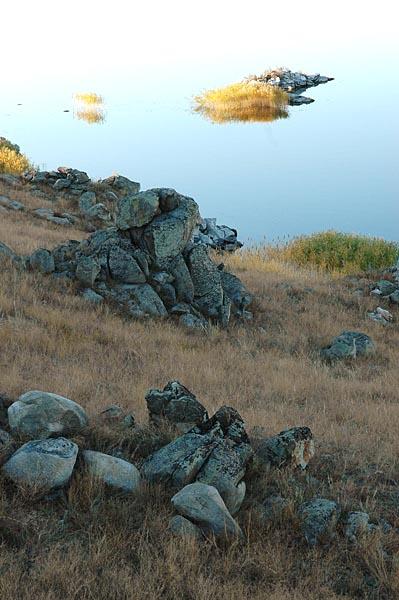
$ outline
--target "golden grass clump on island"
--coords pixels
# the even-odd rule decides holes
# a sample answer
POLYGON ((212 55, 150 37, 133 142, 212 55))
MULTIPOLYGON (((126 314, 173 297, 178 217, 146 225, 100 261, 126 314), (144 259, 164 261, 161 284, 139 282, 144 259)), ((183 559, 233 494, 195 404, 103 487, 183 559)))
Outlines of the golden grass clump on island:
POLYGON ((104 98, 100 95, 93 92, 87 92, 85 93, 78 93, 74 94, 74 96, 75 100, 81 103, 88 105, 93 104, 102 105, 104 102, 104 98))
MULTIPOLYGON (((111 453, 118 449, 124 458, 138 465, 141 458, 167 441, 170 431, 157 433, 147 427, 126 429, 100 421, 99 413, 113 403, 134 414, 139 426, 148 423, 144 396, 150 387, 163 387, 168 380, 177 379, 195 393, 211 414, 224 403, 241 412, 249 432, 255 427, 267 437, 294 425, 309 425, 316 439, 316 454, 305 474, 277 470, 263 475, 249 467, 245 502, 237 517, 246 539, 227 548, 172 538, 167 526, 173 512, 168 488, 144 486, 138 496, 110 493, 77 468, 68 489, 58 497, 39 501, 24 497, 0 474, 0 589, 5 600, 58 599, 189 600, 336 600, 344 598, 394 599, 399 597, 398 487, 399 475, 399 332, 396 323, 387 328, 366 319, 366 313, 376 307, 376 300, 368 294, 368 278, 355 281, 304 268, 248 250, 225 259, 254 295, 254 320, 246 323, 232 323, 228 330, 212 328, 208 335, 193 335, 167 321, 137 321, 126 319, 105 306, 94 307, 75 294, 74 284, 30 272, 21 272, 6 264, 0 266, 0 391, 14 399, 32 388, 58 393, 79 402, 91 416, 88 430, 74 439, 80 447, 111 453), (317 495, 339 501, 344 515, 351 510, 366 510, 374 523, 385 518, 395 529, 384 535, 377 532, 351 545, 341 532, 326 546, 310 550, 304 542, 297 516, 297 505, 317 495), (318 350, 343 330, 364 331, 376 342, 376 353, 358 361, 327 366, 319 360, 318 350), (288 499, 287 510, 267 525, 259 519, 257 508, 265 498, 278 494, 288 499), (353 294, 360 284, 365 294, 353 294)), ((22 254, 88 235, 80 231, 42 222, 27 214, 1 213, 0 239, 22 254)), ((0 192, 33 207, 41 200, 24 192, 0 188, 0 192)), ((391 307, 397 323, 399 308, 391 307)))
POLYGON ((0 137, 0 173, 7 173, 9 174, 18 175, 33 168, 31 161, 23 154, 20 151, 19 147, 8 140, 6 138, 0 137))
POLYGON ((254 82, 242 82, 206 91, 195 98, 195 110, 216 123, 221 123, 235 121, 252 122, 269 122, 279 119, 288 117, 288 96, 286 92, 278 87, 254 82))

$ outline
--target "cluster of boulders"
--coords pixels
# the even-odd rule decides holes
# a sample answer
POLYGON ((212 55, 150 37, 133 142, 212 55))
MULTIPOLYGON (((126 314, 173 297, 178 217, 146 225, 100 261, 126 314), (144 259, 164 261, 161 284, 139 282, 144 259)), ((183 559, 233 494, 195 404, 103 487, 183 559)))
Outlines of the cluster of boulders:
MULTIPOLYGON (((140 192, 134 191, 117 199, 114 219, 116 225, 95 231, 84 241, 68 241, 51 250, 39 248, 24 260, 28 268, 58 277, 65 277, 77 282, 85 298, 94 302, 111 301, 133 317, 164 317, 169 314, 177 317, 181 324, 192 329, 205 330, 211 321, 226 327, 232 314, 245 318, 251 317, 248 307, 252 300, 251 295, 237 277, 225 270, 223 264, 218 265, 210 258, 208 245, 196 236, 201 220, 197 203, 191 198, 182 195, 171 189, 160 188, 140 192)), ((80 203, 85 196, 89 203, 91 192, 85 192, 80 198, 80 203)), ((69 169, 63 180, 70 182, 69 175, 76 177, 69 169)), ((11 249, 2 251, 12 256, 11 249)), ((22 257, 15 257, 21 263, 22 257)))
POLYGON ((315 101, 311 98, 305 97, 300 94, 310 87, 314 87, 329 82, 335 78, 320 75, 319 73, 310 75, 299 72, 294 72, 288 69, 280 68, 266 71, 260 75, 251 75, 246 78, 246 82, 264 83, 268 85, 279 87, 287 92, 289 96, 290 105, 295 105, 308 104, 315 101))
MULTIPOLYGON (((264 437, 254 449, 246 431, 243 419, 234 408, 223 406, 210 418, 206 409, 189 390, 177 381, 171 381, 163 389, 151 389, 146 396, 150 424, 154 429, 166 425, 176 431, 177 437, 135 465, 117 455, 118 449, 111 455, 88 449, 79 449, 78 444, 68 437, 79 435, 84 437, 89 420, 83 408, 70 399, 49 392, 33 391, 25 393, 16 402, 8 402, 8 409, 4 411, 4 402, 0 408, 2 423, 9 431, 0 428, 0 463, 3 475, 23 490, 51 499, 56 491, 67 486, 75 470, 84 469, 87 474, 104 485, 126 493, 136 493, 140 488, 142 480, 163 485, 171 491, 171 503, 177 514, 169 520, 169 529, 173 534, 199 540, 209 537, 226 540, 244 536, 235 518, 241 507, 246 494, 245 478, 250 461, 256 463, 256 472, 272 473, 276 469, 290 468, 292 473, 305 470, 315 451, 312 432, 306 427, 294 427, 272 437, 264 437)), ((315 497, 297 506, 296 515, 305 539, 311 545, 327 542, 337 535, 337 522, 344 523, 345 536, 354 543, 361 535, 377 530, 377 525, 371 523, 366 512, 351 512, 343 518, 338 502, 321 497, 315 497)), ((271 494, 257 508, 261 522, 277 521, 289 506, 288 499, 271 494)), ((121 407, 113 405, 100 414, 110 423, 116 422, 135 428, 134 419, 127 425, 121 407)))

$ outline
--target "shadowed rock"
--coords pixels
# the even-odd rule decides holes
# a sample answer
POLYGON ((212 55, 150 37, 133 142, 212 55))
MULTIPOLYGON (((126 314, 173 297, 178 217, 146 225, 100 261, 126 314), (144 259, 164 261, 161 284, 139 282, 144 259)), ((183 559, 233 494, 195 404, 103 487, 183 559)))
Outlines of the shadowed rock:
POLYGON ((277 435, 266 439, 261 443, 256 452, 256 456, 261 463, 275 467, 284 467, 290 465, 304 469, 314 454, 314 446, 313 435, 311 431, 308 427, 296 427, 283 431, 277 435))
POLYGON ((170 519, 169 524, 169 529, 175 536, 183 538, 190 538, 195 540, 199 540, 203 539, 202 533, 199 527, 184 517, 180 515, 176 515, 170 519))
POLYGON ((100 480, 109 486, 128 492, 133 492, 137 491, 140 485, 140 474, 137 468, 132 464, 127 461, 100 452, 89 450, 83 451, 83 459, 86 467, 90 475, 100 480))
POLYGON ((190 391, 177 381, 171 381, 165 386, 163 390, 155 389, 151 389, 145 397, 149 414, 150 422, 159 425, 165 420, 174 425, 182 432, 184 433, 208 419, 208 415, 206 410, 203 406, 190 391))
POLYGON ((336 502, 326 499, 318 498, 302 504, 299 509, 299 515, 304 535, 309 545, 313 546, 325 540, 330 540, 335 533, 336 524, 340 514, 340 509, 336 502))

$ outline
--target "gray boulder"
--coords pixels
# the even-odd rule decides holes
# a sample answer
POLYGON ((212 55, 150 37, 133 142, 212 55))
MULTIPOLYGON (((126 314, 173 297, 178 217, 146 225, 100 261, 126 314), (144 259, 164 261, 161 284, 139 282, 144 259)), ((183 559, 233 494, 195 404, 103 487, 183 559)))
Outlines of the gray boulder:
POLYGON ((14 441, 11 435, 3 429, 0 429, 0 466, 4 464, 16 450, 16 446, 14 441))
POLYGON ((107 485, 121 490, 127 492, 133 492, 137 491, 140 485, 140 474, 137 468, 132 464, 122 459, 95 451, 89 450, 85 450, 83 454, 84 463, 90 475, 100 480, 107 485))
POLYGON ((162 212, 169 212, 179 207, 180 201, 183 197, 175 190, 171 188, 154 188, 149 191, 153 192, 158 196, 159 200, 160 208, 162 212))
POLYGON ((265 499, 262 504, 259 510, 259 515, 261 520, 265 523, 273 523, 277 522, 281 520, 289 504, 288 500, 279 495, 274 495, 265 499))
POLYGON ((378 290, 379 294, 383 296, 388 296, 393 293, 394 293, 398 286, 394 283, 388 280, 383 279, 383 280, 378 281, 374 286, 372 291, 374 291, 378 290))
POLYGON ((125 196, 119 199, 117 209, 116 224, 119 230, 124 230, 140 227, 149 223, 159 211, 159 200, 157 195, 150 191, 145 191, 125 196))
POLYGON ((83 285, 91 287, 94 283, 101 270, 101 267, 97 259, 91 256, 82 256, 77 260, 76 267, 76 277, 83 285))
POLYGON ((357 332, 345 331, 332 340, 331 344, 321 350, 321 357, 329 361, 350 358, 355 358, 373 353, 375 349, 375 345, 369 336, 363 333, 357 332))
POLYGON ((10 248, 5 244, 0 241, 0 261, 3 259, 7 259, 12 261, 13 262, 17 263, 20 259, 18 255, 10 248))
POLYGON ((103 303, 104 299, 101 295, 97 293, 93 290, 89 288, 85 288, 87 289, 83 290, 82 296, 86 301, 91 303, 94 304, 99 304, 103 303))
POLYGON ((208 330, 208 322, 203 318, 198 317, 192 314, 182 314, 179 318, 179 324, 187 330, 192 331, 197 331, 204 332, 208 330))
POLYGON ((375 531, 377 527, 369 522, 369 517, 368 513, 357 511, 355 512, 350 512, 347 517, 347 522, 345 530, 345 536, 353 543, 363 536, 375 531))
POLYGON ((29 259, 29 265, 32 270, 38 271, 44 274, 48 274, 54 272, 55 268, 55 264, 53 256, 49 250, 40 248, 33 252, 29 259))
POLYGON ((51 393, 39 391, 30 391, 22 395, 8 409, 8 418, 11 431, 19 435, 26 436, 37 439, 47 438, 51 436, 59 436, 65 434, 72 434, 78 432, 88 424, 88 419, 86 413, 80 405, 70 399, 51 393))
POLYGON ((167 316, 167 311, 162 301, 153 288, 148 284, 118 284, 109 289, 104 292, 119 304, 124 307, 131 316, 136 318, 140 318, 144 316, 163 317, 167 316))
POLYGON ((75 464, 78 452, 78 445, 64 438, 57 439, 37 440, 26 443, 6 462, 2 469, 6 476, 20 486, 30 488, 38 492, 44 493, 63 486, 69 482, 75 464))
POLYGON ((227 509, 219 493, 215 487, 201 483, 194 483, 186 486, 171 498, 172 504, 178 513, 196 524, 202 531, 206 535, 213 535, 217 537, 227 538, 242 537, 242 531, 227 509))
MULTIPOLYGON (((389 299, 391 303, 395 304, 399 304, 399 289, 397 290, 389 296, 389 299)), ((1 253, 1 248, 0 251, 1 253)))
POLYGON ((296 467, 306 468, 315 451, 314 446, 313 434, 308 427, 295 427, 282 431, 277 435, 262 441, 256 452, 256 456, 259 462, 265 465, 279 468, 290 465, 296 467))
POLYGON ((190 521, 184 517, 177 515, 170 519, 169 524, 169 530, 176 536, 182 538, 189 538, 195 540, 202 540, 203 536, 200 528, 195 525, 190 521))
POLYGON ((21 211, 25 209, 24 205, 20 202, 13 200, 12 200, 5 196, 1 195, 0 196, 0 207, 4 207, 4 208, 16 211, 21 211))
POLYGON ((163 390, 155 389, 150 389, 145 398, 149 415, 150 422, 159 426, 164 420, 176 426, 178 430, 184 433, 208 419, 208 413, 204 407, 189 390, 177 381, 169 381, 163 390))
POLYGON ((194 301, 194 285, 188 267, 181 254, 180 254, 171 261, 168 269, 174 280, 174 286, 176 291, 177 301, 184 302, 190 304, 194 301))
POLYGON ((335 533, 336 524, 340 515, 340 509, 336 502, 327 499, 317 498, 307 502, 303 503, 300 507, 298 512, 302 528, 305 538, 309 545, 314 546, 325 540, 330 540, 335 533))
POLYGON ((86 215, 90 210, 96 203, 96 196, 95 192, 90 191, 86 191, 80 196, 79 201, 79 208, 82 214, 86 215))
POLYGON ((118 196, 124 196, 138 193, 140 190, 140 183, 132 181, 124 176, 118 175, 113 175, 104 180, 100 181, 100 183, 110 186, 118 193, 118 196))
POLYGON ((145 283, 146 277, 134 257, 129 253, 119 246, 113 246, 109 252, 108 263, 111 276, 114 280, 127 283, 145 283))

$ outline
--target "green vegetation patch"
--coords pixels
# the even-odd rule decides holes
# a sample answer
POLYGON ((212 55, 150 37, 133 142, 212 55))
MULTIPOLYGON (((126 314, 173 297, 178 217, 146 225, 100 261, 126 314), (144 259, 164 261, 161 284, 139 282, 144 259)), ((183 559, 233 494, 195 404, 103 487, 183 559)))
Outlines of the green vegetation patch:
POLYGON ((301 266, 314 266, 329 272, 338 272, 348 274, 386 268, 394 266, 399 254, 399 244, 395 242, 390 242, 383 239, 359 235, 342 233, 334 231, 328 231, 307 236, 301 236, 289 242, 278 250, 283 259, 297 264, 301 266))

